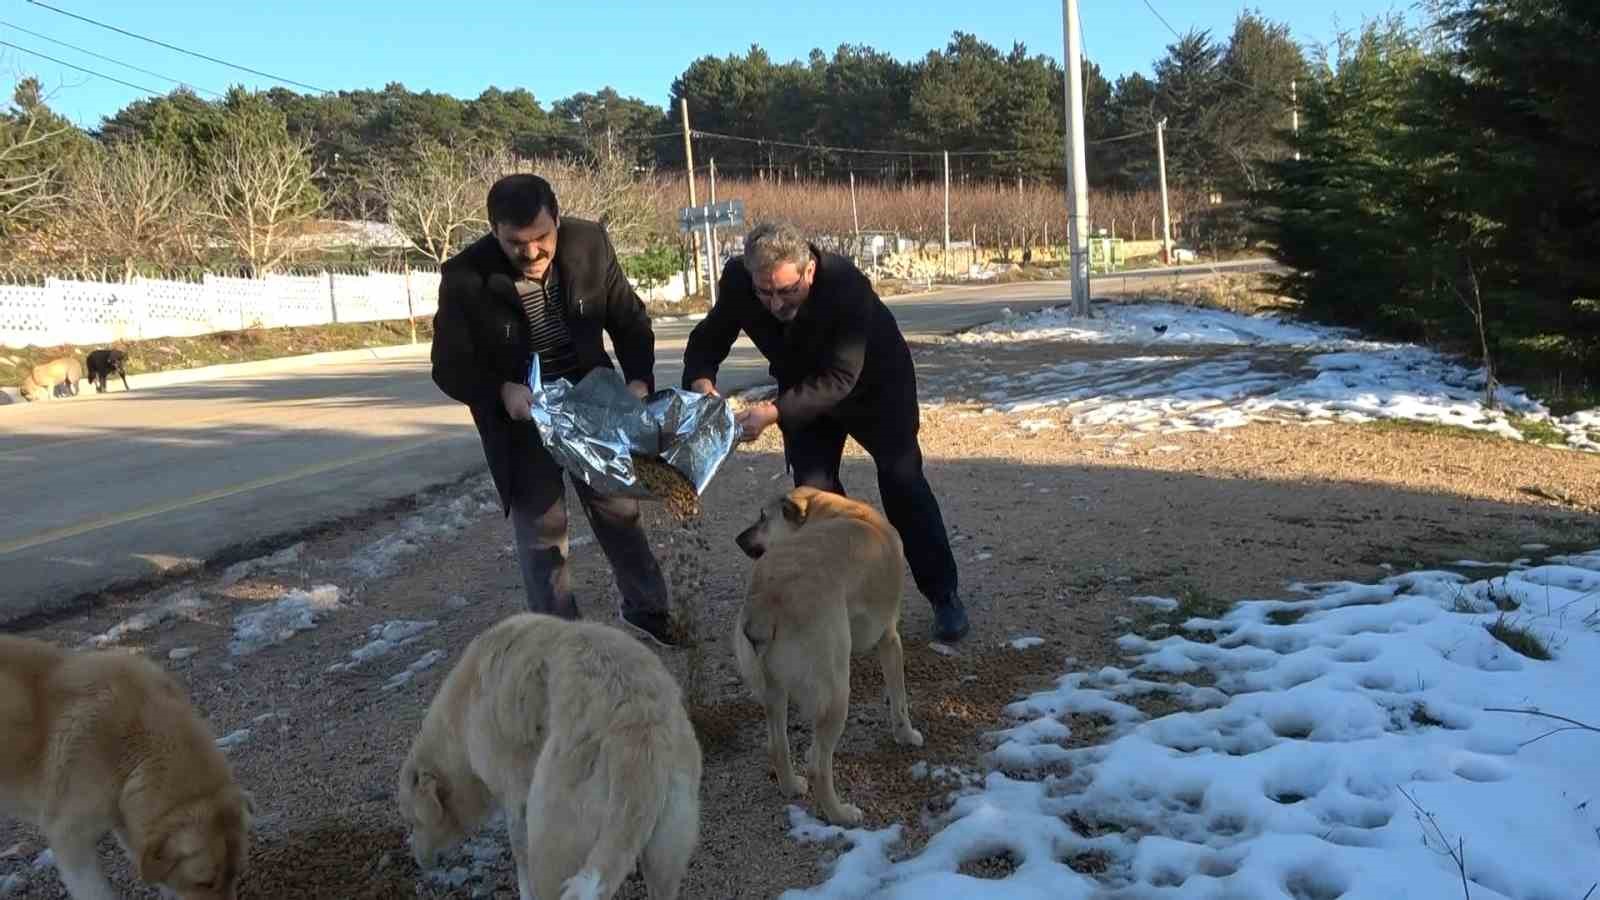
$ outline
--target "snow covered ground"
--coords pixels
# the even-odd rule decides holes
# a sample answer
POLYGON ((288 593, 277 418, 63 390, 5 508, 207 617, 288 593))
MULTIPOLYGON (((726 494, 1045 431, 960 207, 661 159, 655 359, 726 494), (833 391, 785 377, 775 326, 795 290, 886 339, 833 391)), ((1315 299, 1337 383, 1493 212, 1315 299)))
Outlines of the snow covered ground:
MULTIPOLYGON (((1065 675, 1055 687, 1009 706, 1013 721, 991 735, 990 771, 979 786, 962 790, 925 849, 896 861, 899 828, 843 830, 820 824, 791 807, 792 836, 803 841, 843 838, 850 845, 821 886, 784 895, 797 898, 1161 898, 1362 898, 1579 900, 1600 880, 1600 735, 1554 716, 1600 726, 1593 685, 1600 679, 1600 548, 1586 553, 1517 560, 1473 570, 1494 575, 1472 579, 1452 571, 1408 571, 1374 583, 1291 584, 1282 598, 1242 601, 1219 619, 1190 618, 1159 640, 1129 634, 1120 640, 1128 666, 1065 675), (1015 870, 1000 879, 979 879, 958 872, 960 865, 1008 853, 1015 870), (1525 656, 1490 633, 1499 624, 1530 633, 1551 658, 1525 656), (1136 697, 1164 693, 1172 713, 1151 717, 1134 706, 1136 697)), ((1179 608, 1172 598, 1143 598, 1159 611, 1179 608)))
POLYGON ((1600 409, 1557 418, 1520 388, 1501 385, 1496 394, 1500 410, 1483 406, 1484 372, 1415 345, 1362 340, 1348 330, 1294 323, 1266 313, 1254 316, 1166 303, 1098 304, 1089 319, 1074 317, 1066 309, 1049 309, 1022 316, 1011 315, 956 336, 956 343, 998 351, 1061 342, 1130 348, 1127 356, 1037 365, 1021 376, 1000 366, 965 388, 978 399, 1005 413, 1064 407, 1076 428, 1118 427, 1163 433, 1236 427, 1267 417, 1290 418, 1310 423, 1401 418, 1495 432, 1518 440, 1524 436, 1507 414, 1548 422, 1561 431, 1572 448, 1600 452, 1600 409))

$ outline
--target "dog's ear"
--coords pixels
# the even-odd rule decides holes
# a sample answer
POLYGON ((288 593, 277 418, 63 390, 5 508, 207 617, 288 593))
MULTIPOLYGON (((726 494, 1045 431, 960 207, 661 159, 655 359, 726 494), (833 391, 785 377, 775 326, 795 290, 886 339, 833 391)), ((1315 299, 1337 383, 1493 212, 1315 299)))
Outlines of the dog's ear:
POLYGON ((782 504, 782 512, 785 519, 793 525, 798 526, 805 522, 809 501, 808 497, 791 494, 784 497, 782 504))
POLYGON ((415 775, 416 781, 414 793, 415 803, 415 813, 418 821, 428 827, 434 827, 444 820, 445 816, 441 786, 435 776, 431 773, 419 770, 415 775))
POLYGON ((185 849, 183 845, 186 841, 192 843, 194 836, 192 826, 172 827, 163 823, 159 824, 144 847, 139 860, 138 873, 141 880, 153 884, 165 882, 183 859, 185 849))

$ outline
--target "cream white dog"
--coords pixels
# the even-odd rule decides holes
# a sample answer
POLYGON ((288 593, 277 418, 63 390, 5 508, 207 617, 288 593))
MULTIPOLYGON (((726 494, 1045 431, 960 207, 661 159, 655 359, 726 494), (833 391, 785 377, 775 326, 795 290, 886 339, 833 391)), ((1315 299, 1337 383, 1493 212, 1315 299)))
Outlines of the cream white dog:
POLYGON ((0 816, 17 816, 44 832, 63 882, 73 900, 115 900, 118 895, 100 868, 96 845, 104 834, 113 832, 144 882, 165 888, 183 900, 232 900, 247 862, 249 824, 254 811, 250 796, 239 788, 210 731, 176 681, 161 668, 138 654, 121 651, 70 652, 41 641, 0 635, 0 816))
POLYGON ((613 896, 637 863, 654 900, 675 899, 699 837, 699 793, 703 761, 700 746, 685 711, 679 686, 656 655, 634 637, 608 625, 522 612, 500 621, 472 640, 435 695, 400 773, 397 798, 417 864, 431 869, 439 853, 473 833, 496 808, 505 811, 522 900, 604 900, 613 896))

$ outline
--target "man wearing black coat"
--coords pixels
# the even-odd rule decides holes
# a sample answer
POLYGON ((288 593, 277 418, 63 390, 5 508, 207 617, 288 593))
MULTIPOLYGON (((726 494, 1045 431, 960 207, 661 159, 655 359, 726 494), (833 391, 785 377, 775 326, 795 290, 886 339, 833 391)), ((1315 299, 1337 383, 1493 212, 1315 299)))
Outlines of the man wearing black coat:
MULTIPOLYGON (((518 558, 530 610, 576 619, 578 610, 569 582, 565 474, 544 446, 531 416, 532 393, 525 381, 533 353, 539 354, 543 382, 565 377, 574 384, 595 367, 615 368, 602 343, 602 332, 609 333, 629 389, 642 399, 654 389, 654 335, 648 314, 624 274, 604 228, 593 222, 559 216, 558 201, 545 178, 519 173, 496 181, 487 197, 490 232, 443 264, 431 355, 433 379, 445 394, 469 407, 505 513, 512 517, 518 558)), ((664 643, 670 643, 666 582, 641 527, 639 503, 636 499, 601 495, 576 480, 574 488, 615 575, 623 598, 623 620, 664 643)))
POLYGON ((936 639, 953 642, 966 634, 970 626, 958 591, 958 573, 938 503, 925 476, 918 438, 920 418, 914 367, 908 347, 889 308, 877 297, 868 278, 845 257, 819 250, 791 225, 756 226, 746 238, 744 255, 727 263, 718 284, 718 302, 690 334, 684 357, 683 386, 688 390, 714 394, 717 371, 742 330, 766 358, 780 391, 774 401, 755 404, 740 417, 744 440, 754 439, 771 424, 779 426, 795 484, 844 493, 839 473, 845 439, 852 436, 875 461, 885 515, 901 536, 915 583, 934 608, 936 639))

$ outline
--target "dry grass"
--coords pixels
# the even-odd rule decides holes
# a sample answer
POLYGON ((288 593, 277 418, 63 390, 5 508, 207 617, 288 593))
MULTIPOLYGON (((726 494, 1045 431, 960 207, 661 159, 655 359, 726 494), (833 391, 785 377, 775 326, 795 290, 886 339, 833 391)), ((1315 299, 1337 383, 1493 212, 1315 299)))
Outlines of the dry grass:
MULTIPOLYGON (((849 184, 832 182, 739 180, 719 178, 716 195, 719 201, 737 198, 744 203, 747 224, 770 218, 787 219, 817 236, 843 243, 859 230, 895 233, 928 246, 939 246, 944 234, 944 191, 942 183, 896 184, 856 182, 854 218, 849 184)), ((950 186, 950 239, 969 242, 976 235, 979 245, 1002 256, 1015 257, 1023 245, 1063 244, 1067 213, 1065 192, 1049 184, 969 183, 950 186)), ((1160 193, 1153 191, 1131 193, 1090 191, 1091 233, 1105 228, 1108 235, 1146 241, 1160 231, 1160 193)), ((677 234, 677 210, 687 202, 686 179, 662 174, 663 188, 652 192, 657 199, 655 225, 661 234, 677 234)), ((1174 191, 1168 195, 1175 240, 1182 235, 1188 215, 1203 206, 1203 195, 1174 191)), ((709 177, 696 180, 696 199, 703 204, 710 196, 709 177)))
POLYGON ((1140 301, 1158 300, 1249 315, 1265 312, 1285 312, 1295 310, 1299 305, 1291 299, 1277 294, 1271 288, 1270 276, 1260 273, 1224 273, 1203 279, 1177 280, 1169 284, 1162 284, 1134 295, 1130 299, 1140 301))
POLYGON ((1534 660, 1550 660, 1551 656, 1547 643, 1528 627, 1507 619, 1503 612, 1494 622, 1484 624, 1485 629, 1501 643, 1521 655, 1534 660))
MULTIPOLYGON (((222 332, 192 337, 111 342, 103 346, 120 348, 128 353, 127 368, 131 385, 135 376, 160 371, 247 362, 324 352, 406 344, 413 340, 409 322, 401 321, 340 324, 302 328, 277 328, 222 332)), ((17 385, 28 368, 48 360, 74 354, 81 362, 93 346, 61 346, 0 349, 0 385, 17 385)), ((432 319, 416 320, 416 341, 425 342, 432 340, 432 319)), ((108 380, 108 390, 122 390, 120 381, 114 376, 108 380)), ((79 390, 93 390, 85 384, 79 390)))

